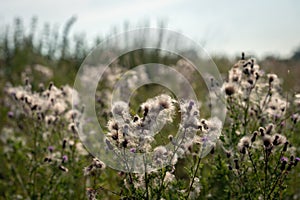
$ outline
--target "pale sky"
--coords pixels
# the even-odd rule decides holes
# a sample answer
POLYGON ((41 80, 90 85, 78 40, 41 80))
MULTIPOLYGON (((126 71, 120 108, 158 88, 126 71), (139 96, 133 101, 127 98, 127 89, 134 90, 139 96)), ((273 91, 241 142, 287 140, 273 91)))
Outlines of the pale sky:
POLYGON ((4 25, 9 23, 12 24, 14 17, 22 17, 26 25, 30 25, 30 20, 32 16, 37 16, 39 20, 39 26, 42 27, 44 22, 49 22, 54 25, 57 24, 63 27, 64 23, 73 15, 77 15, 77 21, 72 29, 72 33, 76 33, 85 32, 88 40, 92 41, 96 35, 104 36, 109 34, 112 27, 117 27, 121 30, 126 20, 131 24, 131 28, 136 28, 142 26, 145 20, 150 21, 150 26, 155 27, 158 21, 162 20, 166 21, 169 29, 178 31, 201 43, 205 42, 205 48, 211 54, 220 53, 233 56, 243 51, 254 54, 259 57, 270 54, 279 55, 283 57, 288 57, 296 48, 300 46, 300 1, 296 0, 257 0, 253 1, 235 0, 228 1, 224 0, 212 0, 208 1, 194 0, 153 0, 149 1, 133 0, 64 0, 60 1, 54 0, 0 0, 0 28, 3 29, 4 25))

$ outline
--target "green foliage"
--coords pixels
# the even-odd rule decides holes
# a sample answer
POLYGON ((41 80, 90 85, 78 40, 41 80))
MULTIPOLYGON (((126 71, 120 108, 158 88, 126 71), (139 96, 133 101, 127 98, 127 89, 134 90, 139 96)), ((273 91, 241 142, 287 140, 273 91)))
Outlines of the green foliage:
MULTIPOLYGON (((85 151, 84 147, 79 147, 81 143, 76 132, 74 121, 62 117, 71 109, 69 103, 64 113, 54 115, 58 121, 50 125, 46 119, 40 120, 37 111, 27 111, 23 100, 17 100, 5 92, 14 85, 22 85, 24 92, 30 84, 30 91, 36 91, 36 94, 43 94, 51 81, 60 86, 73 83, 77 70, 90 49, 82 33, 70 40, 70 31, 77 18, 73 17, 67 21, 61 34, 58 27, 45 24, 41 33, 37 32, 38 18, 33 18, 27 30, 21 18, 16 18, 12 26, 6 26, 0 36, 0 119, 0 164, 0 197, 4 199, 87 199, 111 199, 296 199, 300 197, 300 170, 296 160, 299 155, 300 140, 297 134, 300 130, 300 123, 292 117, 299 113, 299 105, 295 104, 294 92, 300 92, 298 81, 299 67, 298 50, 290 60, 282 60, 270 57, 260 61, 264 70, 275 73, 284 79, 283 84, 271 85, 269 76, 261 76, 246 94, 236 93, 242 84, 234 85, 236 94, 228 95, 225 100, 228 110, 227 117, 219 140, 210 155, 204 158, 199 158, 199 148, 194 143, 185 158, 179 158, 176 164, 161 169, 151 173, 139 174, 118 172, 107 167, 85 151), (276 95, 283 102, 289 104, 280 116, 270 114, 267 108, 271 108, 272 98, 276 95), (276 144, 276 135, 282 139, 282 143, 276 144), (273 130, 267 133, 271 125, 273 130), (287 68, 291 73, 285 73, 287 68), (258 85, 260 90, 254 90, 258 85)), ((161 57, 158 52, 138 50, 129 55, 122 56, 117 64, 124 70, 143 63, 156 62, 174 66, 180 58, 168 55, 161 57)), ((141 103, 162 93, 172 96, 171 92, 157 85, 149 85, 138 89, 131 99, 131 116, 144 114, 137 111, 141 103)), ((106 125, 110 118, 110 109, 104 105, 106 99, 103 93, 96 93, 99 123, 106 125)), ((180 114, 173 118, 173 124, 166 125, 161 131, 164 137, 156 138, 158 146, 167 141, 169 135, 174 135, 180 123, 180 114)), ((231 60, 225 57, 215 57, 214 60, 224 76, 234 68, 231 60)), ((240 78, 247 82, 254 77, 243 74, 240 78)), ((241 60, 237 64, 240 69, 244 69, 246 60, 241 60)), ((201 88, 197 88, 203 102, 206 100, 201 88)), ((224 89, 232 84, 229 77, 224 85, 224 89)), ((107 83, 99 83, 99 89, 105 89, 107 83)), ((208 114, 204 112, 200 115, 205 118, 208 114)), ((94 43, 100 43, 101 38, 94 43)), ((249 60, 249 66, 254 63, 249 60)))

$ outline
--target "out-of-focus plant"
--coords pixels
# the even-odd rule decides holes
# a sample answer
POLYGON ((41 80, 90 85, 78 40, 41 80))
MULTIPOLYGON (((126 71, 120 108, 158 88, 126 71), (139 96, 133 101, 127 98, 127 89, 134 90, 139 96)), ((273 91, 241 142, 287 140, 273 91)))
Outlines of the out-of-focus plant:
MULTIPOLYGON (((295 128, 298 122, 299 112, 298 95, 294 97, 284 96, 280 85, 281 81, 276 74, 265 74, 255 62, 253 59, 246 60, 243 53, 242 59, 237 63, 233 67, 229 72, 227 81, 224 83, 223 88, 226 94, 227 114, 227 120, 224 127, 220 145, 225 153, 223 156, 218 155, 215 161, 217 165, 212 173, 213 178, 217 178, 223 183, 222 190, 225 194, 225 196, 236 199, 281 199, 287 195, 286 191, 289 175, 300 160, 297 156, 297 148, 292 145, 292 138, 295 133, 295 128)), ((217 198, 213 193, 213 197, 217 198)))
MULTIPOLYGON (((203 173, 203 177, 213 177, 209 180, 201 179, 198 170, 200 163, 196 166, 193 177, 193 170, 189 171, 193 186, 195 180, 199 184, 197 196, 186 196, 197 198, 203 195, 207 198, 222 198, 227 197, 237 199, 243 198, 250 199, 273 199, 282 198, 286 193, 286 184, 288 180, 288 174, 293 173, 293 169, 299 161, 297 150, 287 138, 293 135, 299 116, 299 94, 289 100, 283 96, 280 81, 276 74, 265 74, 252 58, 247 60, 243 57, 229 72, 228 78, 223 87, 226 97, 225 101, 227 106, 228 115, 220 141, 216 148, 221 146, 221 151, 213 152, 214 158, 204 159, 204 163, 212 165, 203 169, 210 169, 207 175, 203 173), (219 182, 223 184, 213 186, 210 180, 219 182), (200 188, 204 188, 203 194, 200 193, 200 188)), ((147 118, 154 121, 159 122, 156 115, 160 116, 158 106, 151 107, 157 102, 168 105, 176 101, 165 101, 168 97, 159 96, 141 105, 141 110, 144 116, 130 116, 128 105, 123 103, 113 106, 112 111, 121 121, 109 120, 108 125, 108 136, 107 141, 109 145, 121 148, 130 148, 133 152, 141 151, 141 147, 145 145, 151 150, 151 144, 156 140, 149 135, 145 141, 138 138, 147 135, 147 118), (150 111, 156 113, 154 118, 150 111), (144 141, 142 146, 140 141, 144 141)), ((136 188, 129 186, 138 184, 133 179, 136 175, 127 174, 125 180, 131 195, 142 195, 138 198, 155 198, 156 196, 147 196, 148 190, 136 193, 136 188)), ((194 143, 204 144, 196 137, 187 138, 187 147, 176 149, 176 156, 180 157, 181 152, 185 155, 191 150, 194 143)), ((148 188, 146 180, 149 176, 159 180, 160 175, 156 173, 139 175, 138 181, 143 183, 141 188, 148 188)), ((203 127, 196 115, 189 115, 193 123, 192 127, 203 127)), ((167 197, 162 192, 154 193, 151 189, 150 194, 163 195, 156 197, 167 197)), ((166 156, 173 153, 160 148, 155 150, 164 151, 166 156)), ((186 107, 192 108, 195 103, 189 102, 186 107)), ((169 114, 162 119, 168 120, 169 116, 173 116, 169 114)), ((176 171, 176 162, 171 168, 176 171)), ((185 194, 184 186, 180 191, 185 194)), ((148 127, 155 128, 156 123, 148 127)), ((174 140, 171 134, 168 139, 174 140)), ((198 108, 192 113, 198 113, 198 108)), ((151 188, 156 184, 151 182, 151 188)), ((174 108, 171 105, 165 108, 174 108)), ((181 123, 180 127, 185 127, 181 123)), ((187 113, 183 110, 182 114, 187 113)))
POLYGON ((79 104, 77 109, 72 109, 71 103, 72 99, 76 101, 76 91, 67 85, 57 88, 52 82, 46 89, 42 83, 37 91, 33 91, 28 78, 27 78, 24 86, 16 87, 6 86, 6 96, 5 100, 10 109, 8 116, 10 119, 10 125, 3 129, 1 135, 1 140, 4 145, 3 152, 5 154, 3 162, 3 167, 8 173, 1 184, 5 184, 6 191, 2 191, 4 196, 9 199, 22 198, 38 199, 53 198, 70 198, 73 196, 83 196, 75 188, 77 180, 74 177, 78 171, 82 171, 82 162, 88 154, 80 142, 77 135, 76 125, 81 115, 79 104), (9 195, 16 194, 13 196, 9 195))
MULTIPOLYGON (((155 95, 148 98, 148 88, 139 90, 138 101, 133 100, 130 105, 120 102, 112 107, 106 106, 111 97, 110 85, 119 78, 116 74, 134 66, 149 62, 164 63, 185 70, 185 62, 175 57, 158 57, 157 52, 145 51, 137 51, 129 56, 124 55, 115 66, 108 69, 104 75, 105 81, 96 94, 97 110, 100 123, 107 124, 106 139, 109 149, 118 153, 122 157, 122 150, 127 149, 132 153, 150 151, 154 152, 153 162, 159 163, 168 158, 172 161, 170 165, 141 174, 118 172, 109 168, 99 158, 94 158, 86 152, 77 135, 77 128, 82 108, 79 102, 75 110, 71 109, 71 95, 76 95, 76 91, 64 84, 72 82, 78 68, 89 49, 83 35, 74 35, 74 41, 70 39, 69 33, 76 18, 71 18, 65 26, 62 34, 58 31, 58 27, 45 24, 41 35, 37 34, 37 18, 33 18, 29 30, 25 30, 22 19, 16 19, 13 25, 5 28, 0 41, 0 78, 1 154, 0 161, 3 165, 0 170, 0 196, 6 199, 108 199, 296 199, 300 198, 299 156, 299 139, 297 135, 299 128, 300 95, 292 93, 298 86, 296 77, 298 70, 292 66, 298 65, 296 56, 291 62, 270 58, 261 61, 265 69, 275 72, 270 74, 263 72, 254 59, 245 59, 245 55, 229 70, 227 79, 223 86, 226 98, 221 100, 227 105, 227 116, 219 142, 211 150, 210 155, 201 158, 202 147, 216 131, 220 131, 220 126, 215 119, 204 120, 200 118, 198 103, 190 100, 180 101, 174 99, 171 94, 164 91, 162 95, 157 95, 162 88, 152 91, 155 95), (147 134, 159 130, 160 122, 168 125, 159 131, 160 137, 147 134), (164 142, 170 142, 173 146, 173 150, 168 150, 161 146, 164 142), (288 77, 287 83, 283 89, 280 77, 288 77), (174 133, 178 130, 184 137, 176 138, 174 133), (56 87, 51 80, 59 85, 63 82, 63 87, 56 87), (14 87, 9 81, 15 85, 26 82, 22 86, 14 87), (118 120, 112 118, 112 113, 119 116, 118 120), (133 110, 138 107, 142 108, 138 113, 133 110), (283 73, 286 68, 292 70, 283 73), (183 120, 179 123, 179 114, 183 120)), ((147 78, 147 71, 138 71, 124 87, 129 87, 135 80, 147 78)), ((220 58, 215 61, 223 73, 231 62, 226 58, 220 58)), ((200 114, 206 117, 207 113, 200 114)), ((89 73, 86 78, 91 78, 89 73)))

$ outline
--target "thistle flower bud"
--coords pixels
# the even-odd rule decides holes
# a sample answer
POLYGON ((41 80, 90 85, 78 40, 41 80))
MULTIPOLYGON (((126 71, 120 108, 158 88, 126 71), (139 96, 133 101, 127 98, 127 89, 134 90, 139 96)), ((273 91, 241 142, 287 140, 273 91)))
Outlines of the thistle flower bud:
POLYGON ((118 133, 114 134, 111 136, 113 140, 118 140, 118 133))
POLYGON ((259 127, 259 131, 261 136, 264 136, 265 134, 265 129, 263 127, 259 127))
POLYGON ((210 154, 214 154, 215 152, 215 147, 213 146, 210 152, 210 154))
POLYGON ((245 60, 245 53, 243 52, 242 51, 241 60, 245 60))
POLYGON ((204 130, 202 125, 198 125, 197 129, 198 128, 201 132, 202 131, 204 130))
POLYGON ((113 120, 110 120, 108 123, 108 127, 107 125, 108 129, 108 130, 113 131, 117 131, 118 133, 119 127, 118 123, 113 120))
POLYGON ((59 169, 65 172, 68 172, 68 168, 65 167, 61 165, 60 164, 59 169))
POLYGON ((270 135, 274 127, 274 125, 273 124, 269 124, 266 130, 266 134, 270 135))
MULTIPOLYGON (((201 123, 202 127, 204 130, 208 130, 209 128, 207 124, 205 119, 201 119, 201 123)), ((198 125, 198 127, 199 127, 199 126, 198 125)))
POLYGON ((270 84, 278 77, 274 74, 268 74, 269 85, 270 84))
POLYGON ((138 115, 137 117, 136 115, 133 120, 133 122, 137 122, 139 119, 138 115))
POLYGON ((255 78, 257 81, 260 77, 260 74, 257 72, 255 72, 255 78))
POLYGON ((300 158, 298 157, 295 158, 294 166, 297 166, 297 164, 300 160, 300 158))
POLYGON ((229 158, 231 157, 231 152, 230 151, 226 151, 226 155, 228 159, 229 158))
POLYGON ((68 156, 66 155, 65 154, 62 158, 62 163, 64 163, 68 161, 68 156))
POLYGON ((225 94, 229 96, 231 96, 235 93, 235 89, 233 85, 227 85, 229 86, 225 87, 225 94))
POLYGON ((71 131, 75 134, 77 134, 77 129, 75 125, 75 123, 70 123, 68 127, 69 130, 71 131))
POLYGON ((143 119, 144 122, 146 117, 147 117, 149 110, 149 109, 146 105, 144 108, 143 119))
POLYGON ((51 82, 50 81, 48 89, 51 90, 54 84, 55 83, 51 82))
POLYGON ((158 103, 161 110, 168 109, 172 106, 171 101, 170 103, 169 99, 166 99, 163 98, 159 99, 158 103))
POLYGON ((294 167, 294 163, 292 162, 291 162, 288 164, 287 171, 291 171, 292 167, 293 165, 294 167))
POLYGON ((39 88, 39 92, 43 92, 45 89, 45 87, 43 83, 39 83, 39 87, 38 85, 39 88))
POLYGON ((26 77, 25 80, 25 85, 28 86, 29 84, 29 77, 26 77))
POLYGON ((131 148, 130 151, 131 153, 135 153, 136 152, 136 148, 131 148))
POLYGON ((93 160, 92 165, 97 168, 102 169, 106 168, 106 166, 103 162, 96 158, 93 158, 93 160))
POLYGON ((65 139, 64 139, 62 144, 62 148, 65 149, 66 147, 67 140, 65 139))
POLYGON ((45 157, 44 160, 44 162, 46 162, 50 163, 52 160, 50 157, 45 157))
POLYGON ((54 149, 54 147, 53 146, 49 146, 48 149, 50 153, 52 153, 54 149))
POLYGON ((256 131, 254 131, 252 137, 251 136, 251 140, 252 144, 254 141, 255 143, 256 137, 258 134, 258 132, 256 131))
POLYGON ((246 154, 246 149, 247 148, 243 147, 239 150, 241 152, 239 153, 246 154))
POLYGON ((279 137, 278 135, 275 135, 274 142, 273 140, 273 145, 277 145, 279 137))
POLYGON ((11 118, 13 118, 14 117, 14 113, 11 111, 8 112, 8 117, 11 118))
POLYGON ((286 141, 286 140, 285 136, 279 134, 275 134, 273 137, 273 145, 277 146, 285 143, 286 141))
POLYGON ((252 80, 251 78, 246 81, 251 85, 255 84, 254 83, 253 78, 252 80))
POLYGON ((251 59, 251 61, 250 66, 252 70, 254 67, 254 59, 251 59))
POLYGON ((31 111, 35 111, 37 109, 38 105, 36 104, 31 107, 31 111))
POLYGON ((288 158, 286 157, 281 157, 280 161, 283 163, 287 163, 288 162, 288 158))
POLYGON ((246 153, 246 149, 250 147, 250 138, 248 136, 244 136, 243 139, 242 137, 238 144, 238 148, 240 152, 240 153, 244 154, 246 153))
POLYGON ((176 140, 175 141, 173 135, 169 135, 168 138, 171 143, 175 146, 177 145, 176 140))
POLYGON ((280 168, 282 172, 284 170, 288 161, 288 158, 284 157, 282 157, 281 160, 282 163, 280 168))
POLYGON ((272 141, 270 136, 266 135, 263 137, 263 143, 266 148, 268 148, 272 145, 272 141))
POLYGON ((250 69, 249 71, 248 67, 246 67, 243 69, 243 73, 246 75, 250 75, 250 69))
POLYGON ((287 140, 284 144, 283 150, 281 151, 286 152, 288 147, 289 143, 287 140))
POLYGON ((125 148, 126 148, 128 144, 128 140, 126 138, 122 143, 122 147, 125 148))
POLYGON ((299 116, 298 114, 293 114, 291 117, 292 122, 295 124, 297 123, 299 116))
POLYGON ((37 116, 38 121, 40 121, 44 119, 45 118, 44 113, 40 112, 39 113, 38 111, 37 116))
POLYGON ((239 170, 239 164, 237 159, 234 160, 235 165, 235 169, 239 170))

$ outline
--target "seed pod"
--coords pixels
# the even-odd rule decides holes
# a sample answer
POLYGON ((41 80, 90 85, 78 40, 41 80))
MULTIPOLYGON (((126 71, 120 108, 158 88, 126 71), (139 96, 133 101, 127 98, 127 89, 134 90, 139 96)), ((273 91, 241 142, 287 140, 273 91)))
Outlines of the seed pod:
POLYGON ((242 52, 241 60, 245 60, 245 54, 246 53, 242 52))

